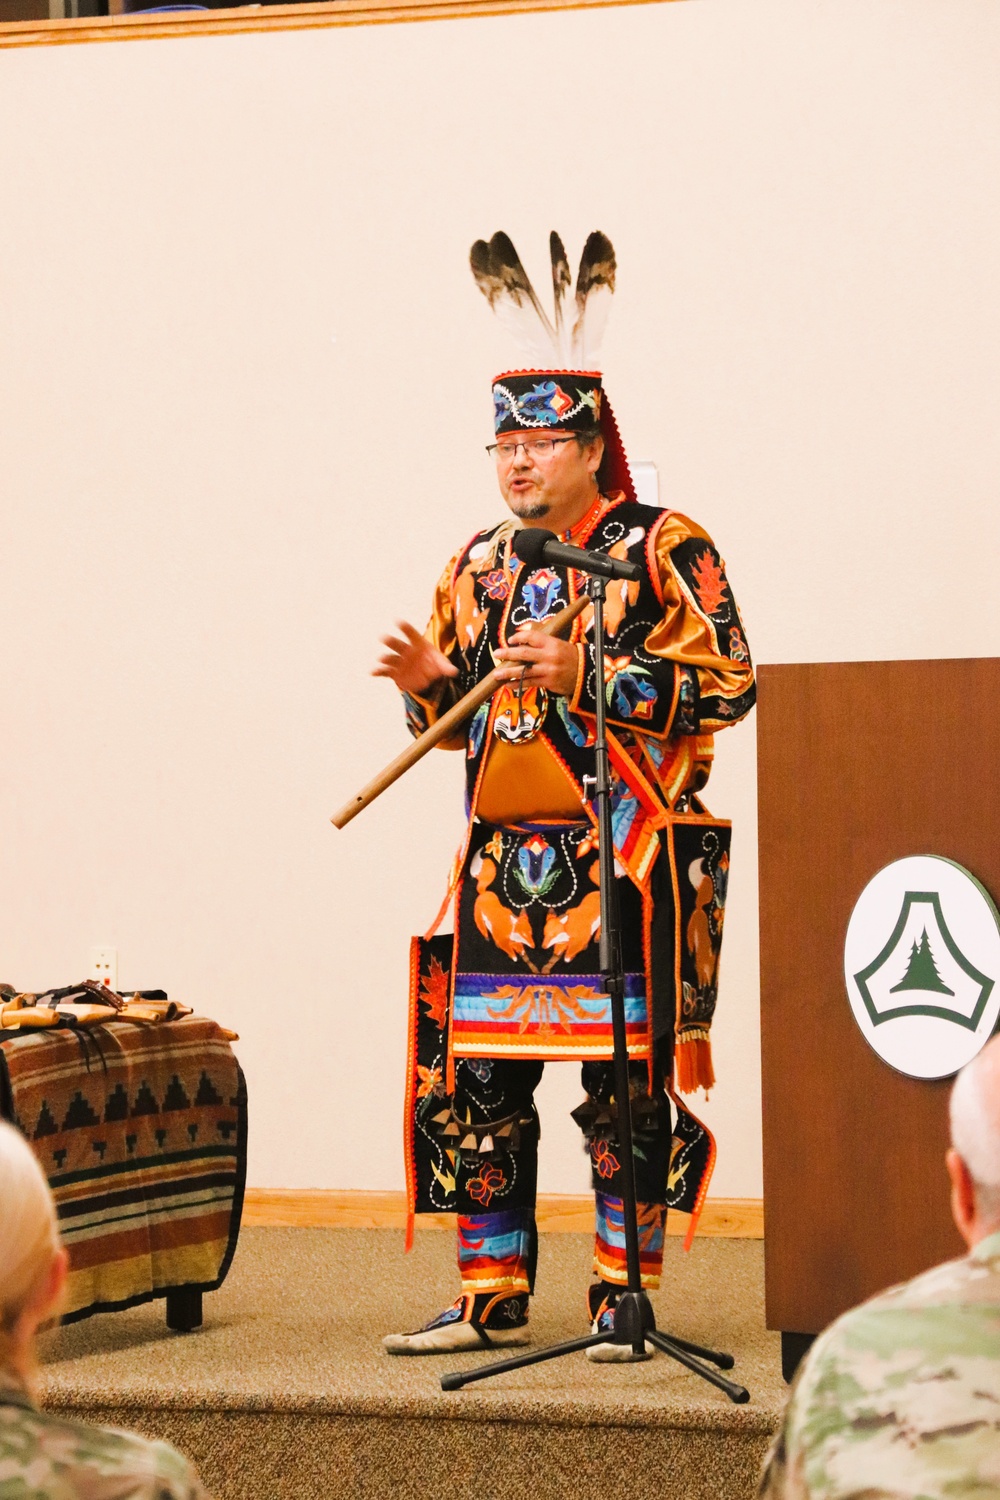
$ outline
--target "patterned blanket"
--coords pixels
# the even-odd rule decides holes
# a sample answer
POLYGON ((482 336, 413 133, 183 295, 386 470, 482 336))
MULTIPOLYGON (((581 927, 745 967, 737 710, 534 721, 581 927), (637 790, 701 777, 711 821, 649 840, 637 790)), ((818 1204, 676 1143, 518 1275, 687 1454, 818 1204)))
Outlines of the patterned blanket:
POLYGON ((70 1264, 66 1313, 70 1322, 98 1311, 124 1308, 183 1286, 209 1291, 219 1287, 229 1268, 239 1234, 246 1170, 247 1107, 244 1077, 228 1042, 212 1020, 192 1016, 150 1027, 116 1021, 85 1031, 60 1030, 6 1035, 0 1041, 0 1114, 18 1125, 37 1153, 52 1188, 70 1264))

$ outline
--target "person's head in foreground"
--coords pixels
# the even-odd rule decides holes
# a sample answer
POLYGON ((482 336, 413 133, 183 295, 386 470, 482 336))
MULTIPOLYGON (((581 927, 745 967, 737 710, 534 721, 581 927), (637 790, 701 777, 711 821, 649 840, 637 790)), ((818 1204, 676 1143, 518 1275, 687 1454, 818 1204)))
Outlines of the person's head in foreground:
POLYGON ((48 1416, 39 1411, 32 1397, 37 1368, 36 1339, 39 1328, 58 1314, 66 1282, 68 1257, 61 1245, 53 1199, 41 1167, 24 1137, 12 1126, 0 1120, 0 1495, 85 1500, 112 1495, 156 1495, 157 1500, 209 1500, 193 1469, 180 1454, 167 1445, 109 1429, 98 1429, 48 1416))
POLYGON ((1000 1232, 1000 1038, 999 1034, 959 1073, 952 1091, 950 1103, 951 1148, 946 1157, 952 1187, 952 1212, 957 1228, 971 1251, 983 1240, 1000 1232))
POLYGON ((54 1204, 39 1162, 23 1137, 12 1127, 0 1121, 0 1339, 0 1371, 5 1380, 30 1388, 35 1370, 35 1338, 39 1327, 57 1311, 66 1282, 67 1256, 60 1243, 54 1204))
POLYGON ((891 1497, 895 1500, 943 1500, 947 1497, 1000 1495, 1000 1036, 996 1036, 959 1074, 951 1094, 951 1148, 947 1155, 953 1217, 970 1253, 877 1296, 836 1321, 815 1343, 797 1378, 781 1431, 765 1463, 760 1495, 832 1500, 891 1497))

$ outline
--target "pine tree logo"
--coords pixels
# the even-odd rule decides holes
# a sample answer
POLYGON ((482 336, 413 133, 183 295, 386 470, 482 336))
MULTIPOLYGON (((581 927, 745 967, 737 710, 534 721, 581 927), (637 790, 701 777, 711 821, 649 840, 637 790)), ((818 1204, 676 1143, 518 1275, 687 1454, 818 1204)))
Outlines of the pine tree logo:
POLYGON ((906 891, 891 935, 877 956, 853 976, 873 1027, 903 1016, 929 1016, 945 1020, 972 1031, 976 1031, 995 984, 964 955, 946 923, 938 892, 906 891), (934 932, 934 944, 928 932, 934 932))
POLYGON ((971 871, 946 856, 920 853, 891 861, 870 878, 855 901, 844 938, 843 971, 847 1000, 862 1038, 884 1063, 910 1078, 931 1080, 952 1076, 973 1057, 1000 1026, 1000 913, 991 895, 971 871))
POLYGON ((925 926, 919 943, 914 939, 906 972, 902 980, 891 988, 890 994, 908 990, 916 990, 954 996, 955 991, 944 984, 939 975, 930 945, 925 926))

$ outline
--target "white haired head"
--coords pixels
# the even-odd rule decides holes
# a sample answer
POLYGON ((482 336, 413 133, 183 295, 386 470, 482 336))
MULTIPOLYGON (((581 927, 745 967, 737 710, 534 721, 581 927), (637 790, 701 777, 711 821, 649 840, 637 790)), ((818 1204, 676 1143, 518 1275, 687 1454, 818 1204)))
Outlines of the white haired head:
POLYGON ((950 1102, 950 1122, 952 1146, 965 1164, 974 1186, 977 1213, 983 1222, 1000 1226, 1000 1035, 993 1038, 959 1073, 952 1090, 950 1102))
POLYGON ((9 1364, 22 1315, 50 1271, 60 1243, 54 1203, 42 1168, 24 1137, 12 1126, 0 1120, 0 1365, 9 1364))

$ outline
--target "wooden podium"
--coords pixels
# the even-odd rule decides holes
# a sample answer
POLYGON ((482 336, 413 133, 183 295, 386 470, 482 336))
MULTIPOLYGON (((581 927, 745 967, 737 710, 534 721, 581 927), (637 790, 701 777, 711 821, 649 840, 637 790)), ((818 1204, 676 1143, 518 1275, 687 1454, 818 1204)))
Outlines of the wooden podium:
POLYGON ((815 1334, 840 1313, 876 1292, 965 1250, 950 1218, 948 1181, 943 1161, 948 1142, 947 1106, 951 1080, 921 1081, 893 1071, 868 1045, 853 1019, 843 976, 844 941, 852 908, 865 885, 885 864, 908 855, 937 853, 966 866, 997 901, 1000 889, 1000 661, 993 658, 765 666, 758 673, 758 765, 762 1055, 767 1326, 781 1331, 786 1379, 815 1334))

